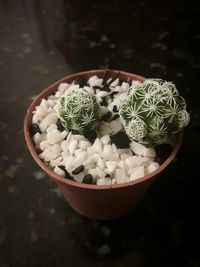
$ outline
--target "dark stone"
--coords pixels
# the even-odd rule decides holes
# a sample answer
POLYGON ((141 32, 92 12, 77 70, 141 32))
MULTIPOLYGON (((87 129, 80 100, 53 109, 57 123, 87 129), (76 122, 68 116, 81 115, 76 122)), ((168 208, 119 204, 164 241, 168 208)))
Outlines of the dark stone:
POLYGON ((112 120, 115 120, 119 118, 119 114, 115 114, 112 118, 112 120))
POLYGON ((69 172, 66 170, 65 166, 61 165, 58 166, 58 167, 65 172, 65 178, 67 178, 73 180, 73 176, 71 176, 69 172))
POLYGON ((109 178, 112 176, 110 174, 105 174, 107 175, 104 177, 109 178))
POLYGON ((78 84, 81 88, 82 87, 86 86, 87 82, 86 81, 82 76, 79 76, 75 78, 74 83, 74 84, 78 84))
POLYGON ((114 105, 113 108, 113 112, 118 112, 118 109, 116 105, 114 105))
POLYGON ((40 133, 41 135, 41 131, 38 124, 36 123, 32 123, 34 124, 31 124, 30 128, 30 132, 32 136, 36 134, 36 133, 40 133))
POLYGON ((102 102, 99 104, 102 106, 106 106, 107 108, 108 104, 108 103, 106 99, 106 95, 105 97, 102 97, 102 102))
POLYGON ((96 138, 97 138, 97 134, 95 130, 85 129, 85 131, 83 133, 84 137, 86 138, 93 144, 96 138))
POLYGON ((89 184, 91 184, 93 179, 92 175, 90 174, 86 174, 88 175, 85 175, 82 181, 82 183, 89 184))
POLYGON ((72 173, 72 174, 76 175, 82 172, 83 170, 84 172, 84 165, 80 165, 80 166, 73 170, 72 173))
POLYGON ((117 148, 121 149, 125 148, 129 148, 129 143, 131 142, 129 138, 128 137, 125 132, 119 132, 115 134, 110 136, 111 142, 117 146, 117 148))
POLYGON ((102 85, 104 86, 100 89, 103 91, 111 92, 111 90, 109 86, 110 85, 104 84, 106 85, 102 85))
POLYGON ((57 125, 57 129, 62 132, 63 130, 64 132, 65 128, 62 124, 61 120, 58 118, 56 125, 57 125))
POLYGON ((101 120, 106 122, 110 121, 111 117, 112 117, 112 113, 109 111, 103 116, 102 116, 101 120))

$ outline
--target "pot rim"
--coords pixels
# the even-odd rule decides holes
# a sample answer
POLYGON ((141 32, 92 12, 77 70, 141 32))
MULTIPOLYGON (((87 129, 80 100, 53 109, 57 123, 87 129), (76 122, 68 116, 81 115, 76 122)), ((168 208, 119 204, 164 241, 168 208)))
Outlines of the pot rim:
MULTIPOLYGON (((104 190, 113 189, 111 190, 117 189, 134 186, 135 185, 146 181, 159 175, 172 161, 175 157, 179 150, 183 139, 183 130, 179 131, 175 136, 174 145, 172 150, 170 154, 166 160, 154 171, 142 177, 132 181, 118 184, 105 185, 87 184, 81 183, 71 180, 67 178, 64 178, 58 175, 45 164, 39 157, 36 151, 34 143, 29 131, 29 124, 30 116, 32 119, 33 113, 32 113, 36 106, 40 104, 42 97, 48 93, 48 96, 56 89, 61 82, 66 82, 66 78, 67 79, 72 81, 76 76, 79 76, 89 74, 90 76, 97 75, 105 73, 106 69, 97 69, 95 70, 91 70, 70 74, 50 85, 39 94, 33 101, 28 108, 24 120, 24 134, 27 146, 32 156, 37 163, 43 170, 46 174, 52 178, 56 183, 60 182, 72 187, 93 190, 104 190)), ((123 71, 119 70, 115 70, 109 69, 108 71, 113 74, 119 73, 123 75, 129 76, 131 78, 142 81, 146 79, 146 78, 136 74, 123 71)))

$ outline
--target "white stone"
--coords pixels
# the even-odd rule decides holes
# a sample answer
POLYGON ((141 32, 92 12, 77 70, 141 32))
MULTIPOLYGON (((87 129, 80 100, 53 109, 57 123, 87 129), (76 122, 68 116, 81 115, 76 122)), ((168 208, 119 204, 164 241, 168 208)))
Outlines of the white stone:
POLYGON ((88 81, 88 82, 90 86, 90 87, 97 86, 101 86, 103 82, 103 79, 99 79, 95 74, 94 76, 90 77, 88 81))
POLYGON ((132 151, 136 154, 146 157, 149 157, 154 158, 156 154, 155 151, 155 149, 153 148, 148 148, 141 144, 134 141, 133 141, 130 143, 130 147, 132 151))
POLYGON ((94 95, 94 91, 92 87, 86 86, 84 86, 83 89, 87 91, 89 93, 93 95, 94 95))
POLYGON ((110 87, 116 87, 119 83, 119 78, 117 78, 111 83, 110 87))
POLYGON ((130 157, 130 155, 126 153, 124 153, 120 155, 121 160, 125 161, 126 159, 130 157))
POLYGON ((63 140, 61 144, 61 148, 63 152, 64 151, 68 150, 69 144, 66 140, 63 140))
POLYGON ((70 155, 71 156, 66 156, 63 163, 64 163, 65 167, 67 171, 71 171, 73 167, 74 167, 72 163, 73 163, 74 159, 74 157, 70 155))
POLYGON ((58 167, 57 166, 54 168, 54 172, 60 176, 65 177, 65 172, 58 167))
POLYGON ((78 148, 78 141, 76 140, 74 140, 70 142, 69 145, 69 149, 68 147, 70 155, 73 155, 74 151, 78 148))
POLYGON ((112 184, 116 184, 117 182, 117 181, 114 177, 111 182, 112 184))
POLYGON ((37 132, 33 137, 34 142, 37 146, 38 145, 41 143, 42 139, 42 135, 41 134, 37 132))
POLYGON ((94 154, 95 151, 94 151, 93 147, 89 146, 91 147, 88 147, 87 152, 88 155, 90 155, 94 154))
POLYGON ((50 107, 54 107, 56 103, 57 102, 51 99, 48 99, 47 102, 50 107))
POLYGON ((83 164, 83 163, 86 159, 87 158, 87 154, 85 151, 81 153, 73 160, 73 166, 76 167, 77 167, 83 164))
POLYGON ((97 166, 103 170, 104 170, 105 164, 104 166, 104 162, 100 157, 97 162, 97 166))
POLYGON ((138 166, 138 160, 137 156, 132 156, 128 158, 125 160, 126 166, 127 164, 128 169, 131 169, 137 166, 138 166))
POLYGON ((61 153, 61 148, 59 144, 55 144, 51 146, 50 145, 46 148, 54 155, 54 158, 59 156, 61 153))
POLYGON ((66 138, 68 134, 69 133, 65 130, 63 130, 60 134, 62 140, 66 138))
POLYGON ((84 136, 82 135, 80 135, 76 134, 78 135, 73 135, 73 136, 77 141, 86 140, 84 136))
POLYGON ((66 83, 60 83, 58 87, 58 90, 62 93, 69 88, 70 84, 66 83))
POLYGON ((46 109, 50 108, 49 107, 48 103, 46 99, 42 99, 41 104, 40 102, 40 107, 46 110, 46 109))
POLYGON ((80 182, 81 183, 83 179, 84 175, 84 172, 82 172, 76 175, 73 175, 73 177, 76 182, 80 182))
POLYGON ((117 162, 117 166, 122 169, 126 169, 126 166, 124 161, 122 160, 121 160, 117 162))
POLYGON ((94 160, 93 156, 89 156, 83 163, 83 165, 88 167, 89 170, 89 167, 88 166, 94 163, 95 163, 95 158, 94 160))
POLYGON ((41 131, 45 131, 47 128, 49 126, 53 124, 56 124, 58 117, 55 113, 51 113, 49 114, 41 121, 40 126, 41 131))
POLYGON ((96 162, 102 157, 97 153, 95 153, 91 155, 95 162, 96 162))
POLYGON ((62 161, 62 157, 60 157, 62 156, 58 157, 55 159, 50 161, 50 166, 54 167, 58 166, 61 161, 62 161))
POLYGON ((41 142, 39 146, 42 151, 44 151, 49 145, 50 144, 48 140, 45 140, 41 142))
POLYGON ((95 169, 99 178, 104 178, 105 177, 105 173, 104 172, 101 168, 97 167, 95 169))
POLYGON ((74 156, 77 157, 80 153, 84 152, 84 150, 79 148, 74 151, 74 156))
POLYGON ((57 98, 60 98, 61 96, 61 92, 59 91, 58 90, 55 94, 56 99, 57 98))
POLYGON ((97 185, 110 185, 111 183, 111 178, 101 178, 97 180, 97 185))
POLYGON ((52 131, 47 133, 47 140, 48 140, 50 144, 54 144, 59 142, 63 140, 62 139, 60 135, 60 132, 56 129, 52 130, 52 131))
POLYGON ((95 151, 100 154, 101 154, 103 149, 103 145, 100 139, 98 138, 97 137, 95 141, 92 146, 92 147, 94 150, 95 151))
POLYGON ((154 162, 150 163, 150 164, 147 168, 147 173, 150 173, 154 171, 158 168, 159 168, 159 164, 157 162, 154 162))
POLYGON ((32 123, 38 123, 39 121, 38 117, 35 113, 32 118, 32 123))
POLYGON ((144 166, 139 166, 135 168, 134 167, 133 171, 130 176, 130 180, 135 180, 141 178, 145 176, 145 170, 144 166))
POLYGON ((37 107, 36 108, 35 114, 37 117, 44 118, 47 114, 48 112, 46 111, 48 110, 43 108, 39 106, 37 107))
POLYGON ((114 171, 117 165, 117 162, 115 161, 106 161, 106 164, 107 168, 111 174, 113 171, 114 171))
POLYGON ((115 120, 112 120, 110 124, 110 125, 112 129, 113 133, 117 133, 118 132, 123 128, 120 118, 119 118, 115 120))
POLYGON ((123 169, 117 168, 115 171, 115 177, 117 181, 117 183, 124 183, 129 181, 128 177, 127 176, 126 171, 123 169))
POLYGON ((102 145, 106 145, 109 144, 110 140, 110 136, 109 135, 105 135, 101 137, 101 142, 104 144, 102 145))
POLYGON ((82 141, 79 141, 79 148, 84 149, 82 150, 87 150, 88 147, 92 147, 91 146, 90 142, 84 140, 80 140, 82 141))
POLYGON ((127 92, 130 86, 129 83, 123 82, 121 86, 122 89, 126 92, 127 92))
POLYGON ((95 180, 96 180, 98 176, 96 169, 89 169, 88 173, 92 175, 94 181, 95 180))
POLYGON ((97 94, 97 96, 102 98, 108 95, 108 92, 106 91, 99 91, 97 94))
POLYGON ((46 130, 47 134, 48 133, 56 129, 57 131, 57 126, 54 124, 52 124, 49 126, 48 127, 46 130))

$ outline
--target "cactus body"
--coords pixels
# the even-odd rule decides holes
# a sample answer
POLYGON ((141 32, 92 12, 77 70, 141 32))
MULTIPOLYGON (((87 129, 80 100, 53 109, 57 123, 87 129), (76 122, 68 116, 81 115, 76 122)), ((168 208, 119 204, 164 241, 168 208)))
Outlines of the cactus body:
POLYGON ((61 97, 59 101, 59 117, 63 126, 64 126, 66 130, 71 131, 73 132, 71 133, 83 133, 86 129, 89 130, 93 130, 98 126, 99 122, 99 117, 100 107, 95 96, 92 95, 86 91, 82 89, 75 89, 73 90, 68 92, 67 91, 65 96, 61 97))
POLYGON ((179 131, 189 123, 189 115, 186 109, 186 104, 184 99, 179 95, 178 91, 173 83, 155 79, 146 79, 143 83, 137 82, 133 82, 133 83, 129 90, 126 98, 121 103, 119 107, 119 111, 121 119, 127 134, 131 139, 150 146, 166 143, 170 142, 173 135, 179 131))

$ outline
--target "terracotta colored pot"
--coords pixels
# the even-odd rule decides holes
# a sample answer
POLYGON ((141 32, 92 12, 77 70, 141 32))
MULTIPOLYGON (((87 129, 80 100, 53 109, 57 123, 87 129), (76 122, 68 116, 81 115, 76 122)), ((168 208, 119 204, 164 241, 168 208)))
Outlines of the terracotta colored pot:
MULTIPOLYGON (((154 179, 158 177, 161 172, 169 165, 176 155, 181 145, 183 135, 182 131, 177 134, 174 143, 172 151, 166 160, 162 163, 158 169, 142 178, 127 183, 101 186, 78 183, 74 181, 61 177, 52 171, 39 157, 37 153, 31 136, 29 130, 32 120, 32 113, 36 106, 40 104, 42 98, 46 98, 57 90, 58 85, 62 82, 72 82, 77 76, 81 76, 87 79, 93 75, 97 75, 102 78, 105 74, 105 70, 93 70, 72 74, 54 83, 40 93, 30 106, 27 111, 24 122, 24 132, 27 145, 34 159, 38 164, 52 180, 56 182, 68 204, 76 211, 90 218, 103 220, 112 219, 125 215, 136 207, 140 203, 148 188, 154 179)), ((115 75, 119 74, 119 78, 125 81, 134 80, 144 81, 145 78, 134 74, 115 70, 110 70, 107 77, 112 77, 115 75)))

